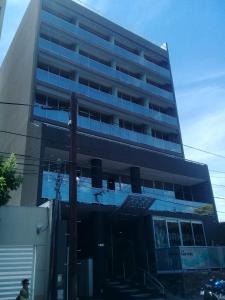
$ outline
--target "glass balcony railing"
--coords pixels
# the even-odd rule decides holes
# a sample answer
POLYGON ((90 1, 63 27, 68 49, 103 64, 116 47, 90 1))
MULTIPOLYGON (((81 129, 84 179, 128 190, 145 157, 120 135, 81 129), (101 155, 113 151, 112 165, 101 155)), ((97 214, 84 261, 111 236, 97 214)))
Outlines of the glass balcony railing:
MULTIPOLYGON (((102 189, 97 188, 93 188, 91 182, 91 178, 84 177, 80 177, 77 181, 77 192, 78 202, 83 203, 90 204, 98 202, 103 205, 108 205, 121 206, 129 195, 135 195, 139 198, 140 194, 136 194, 132 193, 130 184, 115 182, 115 190, 111 190, 107 189, 107 181, 105 180, 102 181, 102 189), (96 199, 96 193, 98 193, 98 197, 96 199)), ((159 211, 178 212, 192 214, 199 214, 201 209, 207 206, 208 208, 208 214, 209 212, 209 204, 201 202, 187 201, 176 199, 174 191, 163 190, 152 188, 142 186, 142 195, 152 197, 154 201, 149 210, 155 211, 159 211)), ((55 185, 58 174, 54 172, 44 171, 42 181, 42 193, 41 197, 46 199, 53 200, 56 196, 55 185)), ((61 199, 63 201, 69 201, 69 174, 60 174, 62 182, 60 189, 61 199)), ((211 204, 212 214, 213 212, 213 208, 211 204)))
POLYGON ((171 74, 170 76, 170 71, 158 65, 148 61, 143 57, 134 54, 95 35, 86 31, 83 29, 57 17, 45 11, 42 11, 41 18, 42 22, 53 27, 70 34, 79 39, 106 51, 115 56, 115 55, 123 59, 129 60, 133 63, 139 64, 139 65, 149 69, 150 70, 155 73, 157 73, 166 78, 170 80, 171 74))
MULTIPOLYGON (((80 177, 77 183, 77 196, 78 202, 85 204, 92 204, 96 203, 104 205, 111 205, 120 207, 126 199, 128 194, 122 190, 112 191, 114 190, 107 190, 107 194, 106 192, 99 194, 100 189, 96 188, 92 188, 91 183, 91 178, 80 177)), ((49 172, 45 171, 43 172, 42 189, 42 193, 41 197, 47 199, 52 200, 56 199, 55 184, 57 176, 57 173, 49 172)), ((66 174, 60 174, 62 181, 60 191, 60 200, 67 202, 69 199, 69 176, 66 174)))
POLYGON ((118 81, 141 89, 146 92, 148 92, 154 95, 165 99, 170 101, 174 101, 173 93, 169 92, 150 84, 145 83, 143 80, 138 79, 116 70, 109 66, 104 65, 89 58, 81 55, 80 54, 51 42, 47 40, 40 38, 39 43, 39 49, 44 50, 52 55, 56 56, 73 63, 80 67, 96 72, 100 73, 102 75, 118 81))
MULTIPOLYGON (((132 131, 112 125, 79 116, 78 119, 78 127, 87 129, 92 130, 96 132, 113 136, 119 138, 131 141, 138 143, 143 144, 170 151, 178 153, 182 153, 181 145, 170 142, 163 140, 158 139, 151 136, 132 131)), ((71 80, 63 78, 57 75, 38 69, 37 72, 37 79, 42 81, 47 82, 65 90, 74 91, 78 88, 78 84, 71 80)), ((50 110, 44 106, 38 105, 34 107, 34 115, 45 118, 47 118, 65 123, 68 123, 68 113, 63 111, 55 110, 50 110)))
POLYGON ((203 246, 181 246, 179 247, 174 247, 168 248, 156 249, 156 259, 157 271, 165 273, 185 272, 197 270, 221 269, 225 267, 225 247, 203 246))
POLYGON ((66 90, 75 92, 79 95, 107 105, 118 109, 119 108, 128 111, 132 113, 139 114, 149 117, 158 121, 166 123, 171 125, 178 126, 178 122, 176 118, 170 116, 147 108, 143 106, 127 101, 117 97, 89 87, 78 83, 74 81, 67 79, 40 69, 38 69, 36 75, 38 80, 54 85, 58 87, 66 90))
POLYGON ((33 112, 35 116, 59 122, 63 123, 68 124, 69 120, 69 113, 68 111, 64 111, 57 109, 51 108, 50 110, 48 106, 40 105, 36 104, 34 107, 33 112))
POLYGON ((181 145, 170 142, 163 140, 158 139, 151 136, 132 131, 109 124, 97 121, 83 117, 79 116, 78 119, 78 127, 84 128, 87 129, 104 134, 114 136, 118 138, 119 138, 132 141, 140 144, 144 144, 158 148, 175 152, 180 153, 181 153, 181 145))

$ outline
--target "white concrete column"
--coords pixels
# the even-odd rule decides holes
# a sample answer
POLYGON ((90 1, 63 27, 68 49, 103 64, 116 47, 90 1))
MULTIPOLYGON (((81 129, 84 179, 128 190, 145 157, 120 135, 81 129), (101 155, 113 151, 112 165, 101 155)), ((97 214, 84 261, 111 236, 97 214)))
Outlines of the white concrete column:
POLYGON ((142 79, 145 83, 147 79, 146 73, 142 73, 141 76, 141 81, 142 79))
POLYGON ((118 88, 114 86, 112 88, 112 95, 116 97, 118 96, 118 88))
POLYGON ((79 53, 79 45, 77 43, 74 48, 74 51, 77 53, 79 53))
POLYGON ((140 55, 143 59, 144 57, 144 50, 140 50, 139 53, 139 57, 140 55))
POLYGON ((113 125, 119 127, 119 116, 115 115, 113 115, 113 125))
POLYGON ((143 103, 145 108, 149 109, 149 99, 148 98, 144 98, 143 101, 143 103))
POLYGON ((79 82, 79 73, 76 71, 75 71, 71 73, 71 80, 74 80, 75 82, 79 82))
POLYGON ((78 27, 79 25, 79 20, 76 18, 74 21, 74 25, 78 27))
POLYGON ((145 125, 145 132, 146 134, 151 136, 152 134, 150 125, 145 125))
POLYGON ((110 42, 113 44, 115 44, 115 37, 114 36, 110 36, 110 42))
POLYGON ((117 64, 115 60, 111 61, 111 67, 114 69, 116 69, 116 66, 117 64))

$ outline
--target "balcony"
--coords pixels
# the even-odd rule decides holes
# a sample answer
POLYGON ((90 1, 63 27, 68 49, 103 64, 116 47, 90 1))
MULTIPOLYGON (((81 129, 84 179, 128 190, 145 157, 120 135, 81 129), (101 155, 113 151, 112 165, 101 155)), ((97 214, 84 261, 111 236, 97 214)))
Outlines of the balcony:
POLYGON ((120 47, 113 44, 109 41, 107 41, 74 25, 59 18, 45 11, 42 11, 41 16, 41 21, 45 24, 73 36, 74 37, 96 47, 108 52, 112 55, 126 60, 130 62, 130 63, 134 63, 149 70, 154 73, 158 74, 166 79, 170 79, 171 75, 170 76, 170 71, 166 69, 148 61, 143 57, 134 54, 120 47))
MULTIPOLYGON (((178 153, 182 153, 181 145, 152 137, 152 136, 139 133, 124 129, 119 127, 89 119, 82 117, 78 117, 78 126, 82 128, 88 129, 97 132, 132 141, 137 143, 144 144, 158 148, 178 153)), ((71 80, 63 78, 57 75, 49 73, 49 72, 38 69, 37 72, 37 80, 44 82, 50 83, 51 85, 56 86, 63 89, 63 90, 72 91, 76 92, 81 85, 71 80)), ((34 114, 38 116, 45 117, 41 115, 41 108, 42 107, 38 106, 34 108, 34 114)), ((53 112, 51 113, 46 112, 47 116, 48 115, 55 120, 56 113, 58 116, 60 112, 53 112)), ((67 116, 63 111, 63 116, 58 118, 63 120, 67 120, 67 116)))
POLYGON ((193 246, 179 246, 181 247, 164 248, 160 249, 156 249, 156 257, 157 273, 173 273, 193 271, 199 270, 220 269, 225 268, 225 247, 221 247, 193 246))
MULTIPOLYGON (((100 204, 103 206, 110 206, 121 207, 129 196, 135 197, 139 202, 144 201, 144 198, 154 199, 150 208, 151 211, 158 211, 179 212, 193 214, 199 214, 199 209, 203 208, 207 205, 201 202, 183 201, 175 198, 174 192, 165 190, 156 189, 154 188, 142 187, 142 194, 136 194, 131 192, 131 185, 123 183, 115 182, 115 190, 111 190, 107 189, 107 180, 102 180, 103 188, 93 188, 91 182, 91 178, 85 177, 80 177, 77 183, 77 194, 78 202, 82 204, 100 204)), ((42 181, 42 198, 52 200, 56 198, 55 185, 57 173, 44 171, 42 181)), ((61 189, 60 189, 62 201, 69 201, 69 174, 60 174, 62 179, 61 189)))
POLYGON ((127 112, 127 111, 133 114, 143 115, 148 118, 151 118, 158 121, 172 125, 178 126, 178 122, 176 118, 170 116, 147 108, 143 106, 130 102, 109 94, 100 91, 78 83, 74 81, 67 79, 40 69, 37 69, 36 77, 38 81, 52 85, 69 92, 76 92, 78 96, 87 98, 96 103, 106 105, 111 108, 115 109, 119 108, 127 112))
POLYGON ((47 53, 56 57, 64 60, 77 66, 82 68, 87 69, 92 72, 94 72, 100 75, 117 81, 123 84, 140 89, 145 92, 149 93, 155 96, 174 102, 174 98, 173 93, 169 92, 150 84, 148 84, 142 80, 137 79, 122 72, 116 70, 111 67, 105 65, 95 61, 87 57, 85 57, 71 50, 65 48, 49 41, 41 38, 39 40, 39 49, 47 53))
POLYGON ((125 129, 114 125, 108 124, 79 116, 78 119, 78 127, 83 128, 94 131, 100 133, 112 136, 123 139, 124 140, 128 140, 139 144, 143 144, 154 147, 174 152, 180 153, 182 152, 181 147, 181 145, 170 142, 152 137, 152 136, 125 129))

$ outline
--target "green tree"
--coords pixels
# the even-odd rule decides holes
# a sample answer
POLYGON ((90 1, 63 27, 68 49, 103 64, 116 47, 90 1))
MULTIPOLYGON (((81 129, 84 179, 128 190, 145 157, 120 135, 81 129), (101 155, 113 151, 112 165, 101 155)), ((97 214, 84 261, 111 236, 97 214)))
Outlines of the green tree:
POLYGON ((11 196, 10 197, 10 192, 18 189, 22 182, 22 178, 21 176, 16 174, 16 159, 15 154, 11 154, 9 158, 5 160, 4 156, 0 156, 0 206, 4 205, 10 200, 11 196))

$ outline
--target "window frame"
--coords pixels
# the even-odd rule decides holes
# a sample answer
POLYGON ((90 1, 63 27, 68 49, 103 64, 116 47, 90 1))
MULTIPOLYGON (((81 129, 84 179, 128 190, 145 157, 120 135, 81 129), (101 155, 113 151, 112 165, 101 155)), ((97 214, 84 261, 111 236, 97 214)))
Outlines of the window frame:
POLYGON ((204 224, 203 222, 199 220, 185 219, 174 218, 158 216, 153 216, 152 218, 154 237, 154 241, 155 249, 163 249, 161 248, 157 248, 156 245, 156 233, 154 223, 155 219, 156 220, 166 221, 167 237, 168 243, 168 248, 173 247, 201 247, 207 246, 207 242, 205 234, 204 224), (178 223, 179 232, 181 245, 179 246, 171 246, 169 238, 168 223, 169 222, 174 222, 178 223), (182 221, 183 222, 192 224, 191 225, 192 235, 193 241, 193 245, 188 245, 190 246, 184 245, 182 232, 181 225, 182 221), (202 226, 203 237, 204 241, 204 245, 196 245, 196 243, 193 228, 193 224, 198 224, 202 226))

